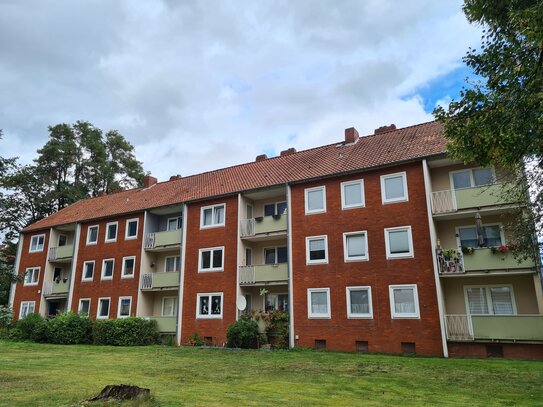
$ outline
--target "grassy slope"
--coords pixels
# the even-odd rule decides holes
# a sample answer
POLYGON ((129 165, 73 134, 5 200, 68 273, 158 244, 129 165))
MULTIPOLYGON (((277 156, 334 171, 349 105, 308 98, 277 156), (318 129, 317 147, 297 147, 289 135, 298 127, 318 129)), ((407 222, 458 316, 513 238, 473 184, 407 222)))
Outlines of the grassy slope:
POLYGON ((473 360, 403 357, 307 351, 287 351, 271 352, 159 347, 124 348, 85 346, 65 346, 4 342, 0 342, 0 406, 45 406, 72 405, 97 393, 107 384, 127 383, 150 388, 157 404, 165 406, 192 405, 361 405, 369 406, 384 405, 481 405, 543 405, 543 366, 542 362, 498 360, 473 360))

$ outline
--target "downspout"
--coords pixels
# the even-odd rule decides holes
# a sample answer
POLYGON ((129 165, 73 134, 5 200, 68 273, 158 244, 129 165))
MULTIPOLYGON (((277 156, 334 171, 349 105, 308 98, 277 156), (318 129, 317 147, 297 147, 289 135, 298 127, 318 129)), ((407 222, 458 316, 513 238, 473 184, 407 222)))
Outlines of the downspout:
POLYGON ((188 205, 184 203, 183 208, 182 217, 183 221, 182 226, 181 251, 181 266, 179 279, 178 294, 178 307, 177 324, 176 341, 177 345, 181 345, 182 337, 183 306, 183 299, 185 266, 186 248, 187 225, 188 223, 188 205))
POLYGON ((68 296, 67 311, 70 311, 72 307, 73 295, 74 288, 75 284, 77 261, 79 246, 80 237, 81 231, 81 224, 77 222, 76 228, 76 232, 74 240, 74 250, 72 260, 72 264, 70 272, 69 287, 68 296))
POLYGON ((288 266, 288 275, 289 311, 289 347, 294 349, 295 345, 294 322, 293 301, 294 297, 293 288, 293 270, 292 266, 293 262, 292 256, 293 252, 292 247, 292 218, 291 189, 289 183, 285 184, 286 188, 287 196, 287 237, 288 241, 287 245, 288 259, 287 268, 288 266))
POLYGON ((241 241, 241 225, 242 203, 242 196, 240 192, 238 195, 238 205, 237 226, 238 224, 237 231, 237 248, 236 255, 237 253, 236 274, 236 304, 235 309, 236 317, 236 321, 239 320, 240 313, 237 306, 238 300, 241 295, 240 280, 240 268, 241 246, 242 248, 241 241))
MULTIPOLYGON (((146 257, 145 248, 145 240, 147 232, 146 228, 147 226, 147 211, 148 210, 144 211, 143 224, 141 228, 142 236, 141 242, 140 259, 139 276, 138 289, 138 293, 136 306, 136 310, 135 312, 137 317, 140 317, 140 305, 142 297, 142 289, 141 291, 143 277, 144 263, 144 257, 146 257)), ((145 315, 142 317, 146 317, 145 315)))

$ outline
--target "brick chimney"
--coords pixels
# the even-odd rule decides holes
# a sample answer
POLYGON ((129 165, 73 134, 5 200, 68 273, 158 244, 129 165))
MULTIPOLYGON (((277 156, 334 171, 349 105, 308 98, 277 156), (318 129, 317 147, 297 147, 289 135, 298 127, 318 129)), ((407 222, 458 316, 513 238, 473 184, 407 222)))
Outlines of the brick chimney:
POLYGON ((382 126, 374 130, 374 135, 375 135, 383 133, 394 130, 396 130, 396 125, 394 124, 392 124, 388 126, 382 126))
POLYGON ((255 160, 257 162, 265 160, 268 158, 266 154, 260 154, 262 155, 258 155, 255 160))
POLYGON ((345 143, 348 144, 355 143, 359 138, 359 134, 357 130, 353 127, 345 129, 345 143))
POLYGON ((147 188, 157 183, 157 178, 153 177, 150 175, 146 175, 145 177, 144 175, 143 188, 147 188))
POLYGON ((280 154, 280 156, 284 156, 296 153, 296 149, 294 148, 289 148, 289 149, 281 151, 280 154))

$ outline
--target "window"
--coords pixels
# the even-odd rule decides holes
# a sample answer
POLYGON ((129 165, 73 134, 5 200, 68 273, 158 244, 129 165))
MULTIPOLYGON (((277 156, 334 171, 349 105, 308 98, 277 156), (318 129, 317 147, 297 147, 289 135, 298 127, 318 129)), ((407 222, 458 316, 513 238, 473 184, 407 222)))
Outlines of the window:
POLYGON ((364 188, 364 184, 363 180, 355 180, 341 183, 341 195, 342 209, 346 209, 364 207, 365 205, 364 188))
POLYGON ((287 263, 288 259, 287 252, 287 247, 277 247, 273 248, 264 248, 265 264, 270 264, 287 263))
POLYGON ((278 203, 274 203, 266 204, 264 206, 264 216, 268 216, 281 215, 285 214, 287 209, 287 203, 285 202, 276 202, 278 203))
POLYGON ((217 293, 197 294, 197 318, 206 318, 210 319, 215 318, 222 318, 223 298, 223 292, 217 293))
POLYGON ((91 300, 89 299, 81 299, 79 300, 78 313, 80 314, 84 314, 89 315, 90 313, 90 306, 91 300))
POLYGON ((253 218, 253 206, 251 204, 247 204, 246 207, 246 218, 249 219, 253 218))
POLYGON ((245 251, 245 265, 247 266, 251 266, 252 264, 252 249, 250 248, 246 248, 245 251))
POLYGON ((132 278, 134 277, 135 269, 135 264, 136 258, 135 256, 132 256, 128 257, 124 257, 123 260, 123 266, 122 271, 121 278, 132 278))
POLYGON ((138 229, 139 219, 135 218, 137 219, 130 219, 126 221, 126 225, 125 238, 127 240, 132 239, 136 239, 137 237, 138 229))
POLYGON ((119 297, 118 310, 118 318, 125 318, 130 316, 131 314, 131 305, 132 297, 128 296, 129 297, 119 297))
POLYGON ((27 268, 25 272, 24 283, 25 286, 37 285, 39 280, 40 268, 38 267, 33 267, 31 268, 27 268))
POLYGON ((330 288, 317 288, 315 289, 307 289, 308 303, 308 318, 331 318, 330 305, 330 288))
POLYGON ((318 187, 305 189, 305 214, 321 213, 326 212, 326 191, 325 186, 318 187))
POLYGON ((25 318, 26 316, 35 312, 35 301, 22 301, 20 307, 19 319, 25 318))
POLYGON ((367 241, 367 231, 360 231, 358 232, 351 232, 343 234, 344 251, 344 258, 345 262, 353 261, 357 261, 368 260, 367 241))
POLYGON ((284 293, 282 294, 266 294, 264 300, 265 304, 264 308, 266 312, 277 311, 277 310, 282 311, 288 311, 288 294, 284 293))
POLYGON ((82 281, 92 281, 93 279, 94 270, 95 262, 93 261, 85 261, 83 264, 83 268, 82 281))
MULTIPOLYGON (((503 243, 501 228, 499 224, 493 225, 483 225, 483 229, 484 247, 497 247, 502 245, 503 243)), ((474 226, 470 227, 460 227, 457 229, 459 242, 460 246, 475 247, 479 247, 477 232, 477 228, 474 226)))
POLYGON ((324 264, 328 262, 327 253, 327 236, 306 237, 306 264, 324 264))
POLYGON ((347 303, 347 318, 373 318, 372 310, 372 306, 371 289, 369 286, 361 286, 357 287, 346 287, 347 303))
POLYGON ((385 237, 386 255, 387 259, 414 257, 413 245, 412 240, 411 226, 389 228, 385 229, 385 237))
POLYGON ((390 285, 389 289, 391 313, 392 318, 420 318, 418 299, 417 286, 415 285, 390 285))
POLYGON ((246 312, 251 312, 253 308, 252 307, 252 295, 250 294, 245 294, 244 297, 246 301, 245 313, 246 312))
POLYGON ((176 316, 177 314, 177 297, 163 297, 162 302, 162 316, 176 316))
POLYGON ((165 258, 165 267, 164 271, 167 272, 179 272, 180 270, 180 256, 169 256, 165 258))
POLYGON ((44 247, 45 239, 45 234, 40 234, 42 235, 38 235, 32 236, 30 246, 30 252, 38 252, 43 251, 44 247))
POLYGON ((102 268, 101 279, 106 280, 110 279, 109 280, 113 278, 114 268, 114 259, 104 259, 102 264, 102 268))
POLYGON ((109 318, 110 298, 99 298, 98 302, 98 306, 97 319, 107 319, 109 318))
POLYGON ((201 228, 224 226, 225 222, 225 204, 220 204, 218 205, 206 206, 201 208, 201 228))
POLYGON ((112 223, 107 223, 106 228, 106 235, 105 242, 115 242, 117 238, 117 234, 118 222, 110 222, 112 223))
POLYGON ((467 308, 470 315, 514 315, 517 313, 514 298, 512 286, 508 285, 494 285, 490 286, 464 286, 467 308))
POLYGON ((217 247, 215 248, 208 248, 199 250, 199 272, 212 271, 223 271, 224 257, 224 247, 217 247))
POLYGON ((386 175, 380 176, 381 183, 382 204, 398 202, 408 201, 408 193, 406 177, 406 172, 402 172, 393 174, 386 175))
POLYGON ((58 237, 58 245, 59 247, 66 246, 67 244, 68 239, 66 235, 62 234, 61 233, 58 237))
POLYGON ((93 225, 95 226, 89 226, 87 230, 87 237, 86 244, 89 245, 93 244, 97 244, 99 227, 98 225, 93 225))
POLYGON ((450 172, 451 182, 453 189, 459 189, 475 187, 494 184, 495 180, 494 172, 492 168, 474 168, 472 169, 468 169, 457 171, 450 172))
POLYGON ((169 231, 178 230, 182 228, 182 217, 175 217, 171 218, 168 218, 167 223, 167 230, 169 231))

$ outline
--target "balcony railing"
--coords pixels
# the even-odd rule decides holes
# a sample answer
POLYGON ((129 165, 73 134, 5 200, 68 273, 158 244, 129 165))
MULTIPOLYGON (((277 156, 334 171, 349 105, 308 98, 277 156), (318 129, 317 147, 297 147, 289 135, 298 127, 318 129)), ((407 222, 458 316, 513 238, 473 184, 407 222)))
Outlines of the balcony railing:
POLYGON ((240 266, 240 284, 248 284, 263 283, 287 281, 288 279, 288 268, 287 263, 281 263, 279 264, 271 264, 248 266, 240 266))
POLYGON ((523 269, 531 269, 535 267, 535 263, 531 260, 518 260, 514 258, 513 254, 509 252, 501 253, 493 253, 492 248, 474 248, 473 253, 464 255, 463 260, 466 271, 475 271, 523 269))
POLYGON ((523 341, 543 341, 543 315, 445 315, 448 340, 500 340, 523 341))
POLYGON ((177 230, 148 233, 146 234, 144 242, 144 248, 148 250, 163 248, 164 249, 170 248, 174 248, 180 245, 181 241, 181 230, 179 229, 177 230))
POLYGON ((287 231, 287 217, 286 213, 281 215, 276 215, 270 216, 260 217, 249 219, 241 220, 241 237, 248 237, 257 235, 262 234, 267 234, 276 232, 287 231))
POLYGON ((458 210, 515 203, 516 199, 505 197, 503 196, 504 184, 496 184, 470 188, 452 190, 448 190, 432 192, 432 210, 433 214, 439 214, 453 212, 458 210))
POLYGON ((464 257, 461 249, 436 249, 439 272, 442 274, 456 274, 465 272, 464 260, 463 259, 464 257))
POLYGON ((66 245, 64 246, 53 247, 49 249, 48 261, 70 260, 73 256, 74 250, 74 246, 72 245, 66 245))
POLYGON ((142 274, 141 285, 141 290, 150 290, 160 288, 178 288, 179 284, 179 272, 158 272, 154 273, 146 273, 142 274))
POLYGON ((54 282, 45 284, 43 291, 43 296, 46 297, 46 296, 59 295, 68 294, 69 288, 69 279, 66 279, 66 281, 62 280, 58 282, 54 282))
POLYGON ((152 316, 150 317, 145 317, 145 319, 149 319, 154 320, 157 322, 158 327, 158 331, 162 333, 175 333, 176 331, 176 326, 177 316, 152 316))

